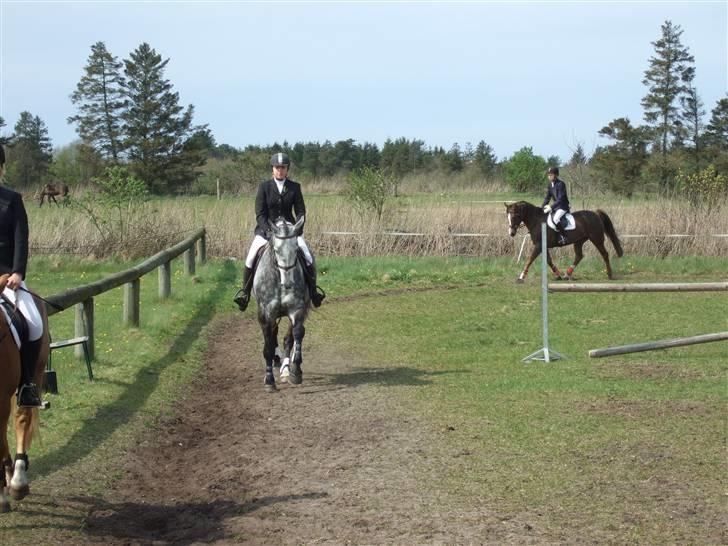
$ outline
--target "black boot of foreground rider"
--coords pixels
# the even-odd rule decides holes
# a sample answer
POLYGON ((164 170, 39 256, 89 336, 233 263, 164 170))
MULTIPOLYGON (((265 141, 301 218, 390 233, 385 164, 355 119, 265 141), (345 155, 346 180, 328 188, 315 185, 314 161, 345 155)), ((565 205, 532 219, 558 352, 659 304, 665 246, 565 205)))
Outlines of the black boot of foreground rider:
POLYGON ((319 292, 317 289, 316 282, 317 274, 315 266, 312 264, 308 264, 304 261, 306 270, 306 274, 308 278, 308 282, 310 297, 312 305, 316 308, 320 307, 323 301, 326 296, 324 292, 319 292))
POLYGON ((252 268, 245 267, 242 288, 235 294, 234 301, 238 306, 241 312, 246 310, 248 304, 250 299, 250 295, 252 287, 253 273, 252 268))
POLYGON ((16 404, 20 407, 39 407, 42 405, 37 387, 33 382, 36 366, 42 342, 42 339, 34 341, 26 341, 21 348, 21 377, 16 404))

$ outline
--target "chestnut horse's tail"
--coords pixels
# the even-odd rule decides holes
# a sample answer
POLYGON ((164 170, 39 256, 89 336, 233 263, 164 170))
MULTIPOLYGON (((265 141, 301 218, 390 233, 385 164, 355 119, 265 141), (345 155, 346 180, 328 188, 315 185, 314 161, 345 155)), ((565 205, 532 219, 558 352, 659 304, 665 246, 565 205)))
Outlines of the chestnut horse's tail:
POLYGON ((607 214, 599 209, 596 211, 602 221, 606 234, 612 243, 614 247, 618 257, 623 257, 623 250, 619 239, 613 225, 611 220, 607 214))

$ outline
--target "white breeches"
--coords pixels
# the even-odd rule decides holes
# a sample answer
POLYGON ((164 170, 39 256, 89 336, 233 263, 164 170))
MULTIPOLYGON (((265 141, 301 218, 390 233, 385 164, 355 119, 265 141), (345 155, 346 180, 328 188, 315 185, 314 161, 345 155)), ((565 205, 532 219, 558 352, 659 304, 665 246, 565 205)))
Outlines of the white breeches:
MULTIPOLYGON (((43 333, 43 328, 42 319, 32 295, 22 290, 14 291, 6 287, 2 294, 13 304, 18 306, 17 307, 27 321, 29 333, 29 340, 34 341, 40 339, 43 333)), ((24 280, 20 287, 27 288, 24 280)))
MULTIPOLYGON (((252 242, 245 261, 245 267, 252 268, 254 264, 255 258, 259 249, 269 242, 263 237, 259 235, 256 235, 252 242)), ((302 236, 297 237, 297 242, 305 257, 307 264, 310 265, 313 263, 313 257, 305 241, 302 236)))
POLYGON ((562 209, 558 209, 558 210, 553 211, 552 215, 553 223, 557 226, 559 222, 562 217, 566 214, 566 210, 562 209))

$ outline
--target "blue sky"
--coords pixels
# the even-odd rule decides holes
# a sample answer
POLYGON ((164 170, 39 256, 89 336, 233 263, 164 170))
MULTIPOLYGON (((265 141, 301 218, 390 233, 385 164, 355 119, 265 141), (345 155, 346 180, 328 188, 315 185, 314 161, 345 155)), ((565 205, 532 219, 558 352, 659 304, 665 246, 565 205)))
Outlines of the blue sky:
POLYGON ((579 142, 589 154, 598 144, 607 144, 596 132, 615 118, 628 117, 636 124, 642 123, 641 100, 647 89, 641 81, 666 19, 683 28, 682 43, 695 58, 697 90, 709 113, 728 88, 728 1, 699 2, 395 2, 37 2, 0 0, 0 113, 10 130, 24 109, 44 119, 55 147, 75 140, 75 129, 65 119, 76 112, 69 98, 81 76, 93 43, 103 41, 112 54, 123 60, 143 41, 170 60, 166 73, 183 105, 195 104, 195 123, 208 123, 217 141, 235 146, 281 142, 338 140, 348 138, 380 145, 388 138, 419 138, 432 147, 487 141, 501 160, 524 146, 531 146, 537 154, 568 159, 579 142))

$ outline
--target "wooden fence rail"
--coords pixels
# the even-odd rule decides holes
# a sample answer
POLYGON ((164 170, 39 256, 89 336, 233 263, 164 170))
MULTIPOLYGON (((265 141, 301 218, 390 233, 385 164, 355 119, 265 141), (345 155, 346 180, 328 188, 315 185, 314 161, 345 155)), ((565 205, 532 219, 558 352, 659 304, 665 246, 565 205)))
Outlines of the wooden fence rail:
MULTIPOLYGON (((171 291, 171 260, 184 253, 184 266, 185 274, 195 274, 195 261, 203 264, 206 260, 205 228, 201 228, 189 237, 174 246, 162 251, 131 268, 91 283, 73 288, 61 293, 52 295, 45 299, 50 303, 45 306, 49 316, 75 306, 75 337, 88 336, 88 351, 92 360, 95 354, 94 331, 94 306, 93 297, 125 284, 123 302, 123 323, 129 326, 139 326, 140 294, 140 278, 154 269, 158 267, 159 281, 159 299, 169 298, 171 291)), ((76 357, 83 358, 82 347, 76 346, 76 357)))

